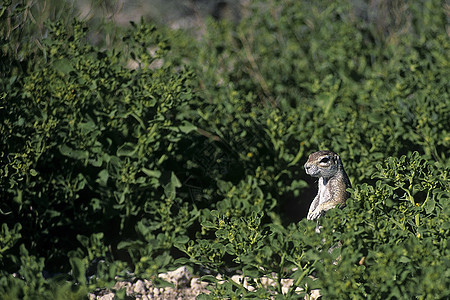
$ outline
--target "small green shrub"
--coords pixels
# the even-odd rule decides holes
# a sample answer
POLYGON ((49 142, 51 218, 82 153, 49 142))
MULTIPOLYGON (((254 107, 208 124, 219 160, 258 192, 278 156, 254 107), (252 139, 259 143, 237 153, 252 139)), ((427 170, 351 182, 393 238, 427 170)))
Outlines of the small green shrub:
MULTIPOLYGON (((426 158, 436 160, 445 165, 449 163, 445 150, 449 147, 448 132, 450 115, 448 107, 448 84, 449 70, 446 63, 449 44, 445 28, 445 14, 440 1, 409 4, 401 3, 376 7, 370 12, 366 2, 361 1, 360 6, 352 5, 347 1, 315 3, 304 1, 291 1, 282 5, 277 1, 255 1, 249 7, 245 18, 237 26, 225 23, 207 23, 208 30, 203 42, 196 48, 182 54, 196 53, 190 62, 197 74, 201 93, 208 101, 220 106, 229 99, 235 98, 256 97, 244 105, 248 110, 250 106, 263 106, 280 111, 281 120, 289 120, 295 116, 294 127, 286 131, 294 135, 287 151, 295 152, 302 143, 306 152, 324 148, 331 149, 341 154, 347 162, 352 177, 361 181, 369 180, 377 162, 391 155, 399 155, 414 151, 426 154, 426 158), (404 9, 404 13, 396 14, 399 9, 404 9)), ((217 121, 210 123, 221 124, 224 118, 218 108, 217 121)), ((256 114, 263 124, 267 117, 256 114)))
MULTIPOLYGON (((439 169, 427 162, 416 152, 411 155, 388 159, 384 165, 380 164, 374 176, 380 179, 374 185, 360 184, 351 190, 352 196, 344 210, 330 210, 320 221, 320 235, 314 231, 315 223, 304 220, 297 224, 286 227, 274 224, 262 225, 263 211, 239 209, 239 213, 227 214, 225 209, 210 212, 202 221, 202 234, 214 233, 214 238, 206 240, 199 235, 197 240, 180 247, 189 257, 187 261, 206 266, 220 274, 240 270, 253 290, 244 287, 243 283, 236 283, 226 276, 220 279, 206 275, 205 280, 215 281, 210 298, 234 295, 238 297, 268 297, 275 294, 282 295, 282 280, 291 279, 292 284, 286 295, 294 297, 296 288, 301 287, 304 294, 315 288, 319 288, 322 295, 328 298, 358 298, 384 299, 417 297, 423 299, 440 299, 448 296, 449 277, 447 273, 449 253, 447 242, 449 231, 449 196, 448 169, 439 169), (263 277, 272 278, 276 284, 267 286, 260 284, 263 277), (317 279, 312 281, 311 274, 317 279)), ((236 208, 248 206, 248 200, 240 198, 232 207, 236 208)))
MULTIPOLYGON (((121 258, 133 264, 135 271, 153 275, 170 261, 170 253, 173 243, 181 238, 186 239, 186 232, 198 214, 191 204, 182 202, 175 192, 181 185, 169 166, 176 160, 177 143, 196 127, 182 117, 189 108, 188 100, 194 96, 188 84, 192 75, 189 71, 156 65, 168 51, 165 40, 149 24, 134 25, 123 38, 127 48, 104 50, 97 49, 86 42, 87 27, 76 21, 67 28, 58 23, 50 25, 50 38, 42 40, 45 56, 37 57, 12 81, 17 88, 6 89, 1 108, 1 177, 2 221, 6 222, 2 232, 2 275, 16 272, 27 281, 33 282, 38 279, 27 278, 28 268, 20 269, 19 257, 29 257, 39 263, 33 274, 50 273, 66 273, 72 268, 73 279, 83 286, 87 284, 110 284, 127 266, 114 258, 128 252, 132 256, 121 258), (142 246, 141 255, 155 256, 143 270, 137 262, 131 245, 150 243, 154 246, 142 246), (84 279, 95 260, 106 260, 97 266, 95 282, 88 282, 84 279), (136 69, 128 69, 125 64, 134 61, 140 66, 136 69), (147 51, 152 46, 153 56, 147 51)), ((28 288, 20 287, 19 295, 31 296, 35 293, 40 294, 43 283, 28 288)))

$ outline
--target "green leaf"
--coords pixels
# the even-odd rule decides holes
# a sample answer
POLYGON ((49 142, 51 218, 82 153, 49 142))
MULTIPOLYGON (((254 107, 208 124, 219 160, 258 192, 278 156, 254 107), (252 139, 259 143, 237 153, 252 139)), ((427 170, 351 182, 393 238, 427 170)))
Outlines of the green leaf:
POLYGON ((189 133, 193 131, 197 130, 197 126, 196 126, 191 123, 187 121, 183 121, 181 126, 179 126, 180 131, 184 133, 189 133))
POLYGON ((87 284, 86 283, 86 277, 85 273, 86 273, 85 267, 81 259, 76 257, 73 257, 69 259, 70 264, 72 268, 72 269, 71 273, 75 280, 83 285, 87 284))
POLYGON ((216 228, 216 225, 210 221, 205 221, 201 223, 202 226, 209 229, 212 228, 216 228))
POLYGON ((430 198, 426 200, 425 206, 425 210, 427 214, 429 214, 433 212, 435 208, 435 202, 434 198, 430 198))
POLYGON ((138 149, 138 145, 131 143, 128 142, 119 147, 119 148, 117 151, 117 156, 123 156, 132 157, 136 157, 136 154, 138 149))
POLYGON ((166 197, 168 197, 174 199, 176 194, 176 188, 178 188, 182 186, 181 183, 174 173, 172 171, 170 182, 164 186, 164 190, 166 197))
MULTIPOLYGON (((187 265, 192 263, 191 259, 190 259, 186 257, 183 257, 176 259, 174 262, 175 265, 187 265)), ((183 245, 178 244, 174 246, 176 247, 182 251, 185 251, 186 249, 186 247, 182 247, 185 245, 183 245)))
POLYGON ((61 154, 65 156, 81 160, 85 160, 89 158, 89 152, 87 151, 77 150, 73 149, 66 145, 61 145, 59 148, 61 154))
POLYGON ((100 199, 96 198, 92 198, 90 204, 90 205, 94 211, 100 210, 102 208, 100 199))
POLYGON ((220 280, 215 277, 216 276, 209 275, 205 275, 201 277, 201 281, 209 282, 211 283, 215 283, 219 281, 220 280))
POLYGON ((214 299, 213 297, 207 294, 199 294, 196 298, 196 300, 209 300, 214 299))
POLYGON ((178 236, 175 240, 174 242, 177 243, 181 244, 185 244, 189 241, 189 237, 188 237, 184 235, 180 236, 178 236))
POLYGON ((398 261, 402 263, 410 263, 411 261, 411 259, 405 256, 401 256, 403 257, 400 257, 398 261))
POLYGON ((164 280, 162 278, 156 277, 152 282, 156 287, 160 288, 164 288, 168 287, 173 288, 176 286, 172 283, 164 280))
POLYGON ((181 183, 175 174, 175 173, 172 172, 171 177, 171 182, 174 187, 178 188, 182 186, 181 183))
POLYGON ((146 168, 142 168, 142 170, 146 175, 150 177, 159 178, 161 176, 161 172, 158 170, 150 170, 146 168))
POLYGON ((76 237, 78 241, 82 244, 84 248, 89 248, 89 238, 83 235, 77 235, 77 237, 76 237))
POLYGON ((107 182, 109 177, 109 173, 107 169, 102 169, 98 174, 98 179, 96 180, 101 186, 105 187, 107 186, 107 182))
POLYGON ((53 62, 53 65, 56 70, 64 74, 67 74, 74 70, 70 60, 66 59, 62 59, 53 62))
POLYGON ((136 241, 122 241, 117 245, 117 249, 127 249, 129 248, 134 249, 132 248, 139 249, 143 244, 143 242, 138 240, 136 241))

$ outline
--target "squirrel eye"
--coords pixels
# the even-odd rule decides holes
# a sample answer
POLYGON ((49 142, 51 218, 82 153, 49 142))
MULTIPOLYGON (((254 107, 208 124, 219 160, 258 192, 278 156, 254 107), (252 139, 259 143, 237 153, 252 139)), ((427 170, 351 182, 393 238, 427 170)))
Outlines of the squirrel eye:
POLYGON ((321 163, 327 163, 330 159, 327 157, 325 157, 321 159, 320 162, 321 163))

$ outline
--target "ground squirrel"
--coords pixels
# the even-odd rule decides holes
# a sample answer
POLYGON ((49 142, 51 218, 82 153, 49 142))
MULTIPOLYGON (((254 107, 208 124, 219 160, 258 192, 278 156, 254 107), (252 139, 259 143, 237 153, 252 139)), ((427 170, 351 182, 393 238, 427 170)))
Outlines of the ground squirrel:
POLYGON ((345 190, 350 187, 351 187, 349 179, 344 170, 342 162, 339 156, 335 153, 331 151, 319 151, 311 154, 304 166, 307 174, 311 175, 313 177, 319 177, 318 188, 318 192, 311 205, 307 217, 308 220, 314 220, 321 216, 326 211, 337 206, 339 203, 342 207, 350 194, 345 190))

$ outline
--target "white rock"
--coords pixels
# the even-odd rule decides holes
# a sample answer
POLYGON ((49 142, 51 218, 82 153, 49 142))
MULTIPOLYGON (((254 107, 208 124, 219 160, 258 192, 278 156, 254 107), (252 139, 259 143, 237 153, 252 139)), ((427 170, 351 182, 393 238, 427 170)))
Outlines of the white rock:
POLYGON ((273 279, 266 276, 261 277, 260 279, 262 286, 266 288, 270 286, 275 287, 276 287, 276 283, 273 279))
POLYGON ((237 283, 239 284, 243 284, 242 283, 243 276, 241 275, 234 275, 231 277, 231 281, 232 280, 237 283))
POLYGON ((320 290, 318 289, 314 289, 316 290, 312 290, 308 300, 316 300, 321 296, 320 294, 320 290))
POLYGON ((114 293, 111 293, 107 294, 97 298, 99 300, 111 300, 115 299, 115 297, 114 293))
POLYGON ((294 283, 294 280, 292 279, 281 279, 282 291, 283 294, 287 294, 290 288, 294 283))
POLYGON ((126 290, 126 294, 129 295, 133 294, 133 289, 134 287, 131 282, 127 282, 119 281, 121 282, 117 282, 114 287, 115 290, 119 290, 125 288, 126 290))
POLYGON ((137 294, 145 295, 146 294, 146 290, 144 282, 142 280, 138 280, 134 285, 134 287, 133 291, 137 294))
POLYGON ((114 286, 113 288, 117 290, 124 288, 130 287, 131 285, 131 283, 130 282, 118 281, 117 281, 114 286))
POLYGON ((173 271, 172 271, 165 273, 160 274, 157 276, 169 282, 174 284, 176 288, 181 288, 188 287, 189 284, 191 280, 192 276, 187 268, 183 266, 173 271))
POLYGON ((218 282, 218 284, 222 284, 226 281, 224 281, 222 275, 220 274, 219 273, 216 277, 216 279, 220 280, 218 282))
POLYGON ((190 285, 192 290, 197 294, 200 293, 207 292, 206 288, 208 285, 208 283, 207 282, 203 282, 199 279, 201 278, 193 278, 191 281, 190 285))
POLYGON ((145 287, 148 289, 152 288, 153 286, 152 282, 146 279, 144 279, 145 287))

